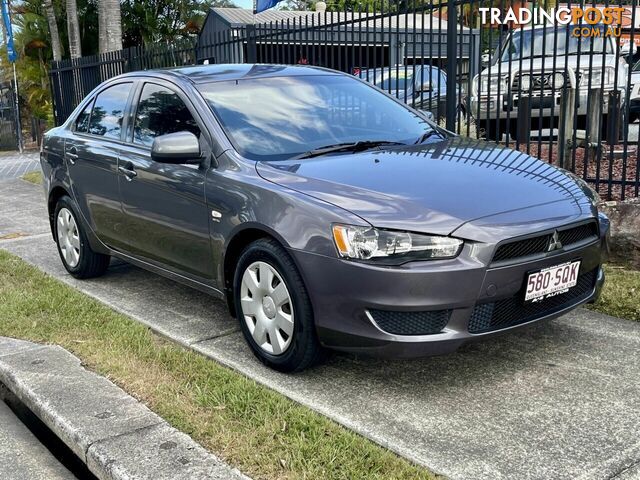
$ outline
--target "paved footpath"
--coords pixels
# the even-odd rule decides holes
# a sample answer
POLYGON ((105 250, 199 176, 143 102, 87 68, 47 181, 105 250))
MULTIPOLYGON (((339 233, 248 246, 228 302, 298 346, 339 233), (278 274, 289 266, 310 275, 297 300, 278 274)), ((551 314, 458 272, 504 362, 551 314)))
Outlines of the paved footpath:
POLYGON ((2 152, 0 155, 0 182, 13 179, 18 178, 28 172, 40 169, 39 158, 39 153, 35 152, 29 152, 21 154, 17 152, 2 152))
POLYGON ((0 477, 4 480, 69 480, 75 478, 39 441, 15 415, 4 402, 0 401, 0 477))
POLYGON ((455 355, 407 361, 390 361, 335 354, 323 365, 301 374, 285 375, 268 370, 253 358, 222 302, 126 264, 115 263, 104 277, 88 281, 77 281, 64 272, 49 233, 41 188, 16 180, 0 188, 0 239, 0 247, 17 254, 28 262, 182 344, 211 357, 320 412, 429 469, 455 479, 640 479, 640 323, 618 319, 581 309, 563 318, 465 347, 455 355))

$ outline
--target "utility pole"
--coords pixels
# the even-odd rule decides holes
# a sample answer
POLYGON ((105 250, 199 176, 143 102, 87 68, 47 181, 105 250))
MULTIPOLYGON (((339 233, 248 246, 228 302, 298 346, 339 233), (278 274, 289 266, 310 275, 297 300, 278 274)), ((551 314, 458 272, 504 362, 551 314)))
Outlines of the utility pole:
POLYGON ((11 21, 11 16, 9 0, 2 0, 2 12, 4 27, 4 33, 5 43, 9 60, 12 64, 13 70, 14 96, 16 132, 18 149, 21 154, 23 151, 23 147, 20 117, 17 76, 15 62, 17 59, 17 54, 13 47, 13 39, 11 21))
POLYGON ((23 153, 23 145, 21 128, 20 113, 19 106, 18 87, 16 70, 15 61, 13 64, 14 92, 15 102, 15 117, 17 137, 18 149, 20 153, 23 153))

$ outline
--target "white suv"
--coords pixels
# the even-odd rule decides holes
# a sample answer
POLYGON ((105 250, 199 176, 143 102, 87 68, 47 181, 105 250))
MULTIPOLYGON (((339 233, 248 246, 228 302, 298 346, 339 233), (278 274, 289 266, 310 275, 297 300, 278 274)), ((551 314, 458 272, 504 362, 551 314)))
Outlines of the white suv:
POLYGON ((576 87, 577 128, 584 128, 588 108, 600 108, 589 104, 588 97, 589 89, 602 87, 603 91, 603 125, 605 125, 608 108, 609 92, 619 90, 623 106, 629 67, 617 50, 613 37, 604 37, 604 27, 598 27, 603 33, 596 37, 577 37, 572 34, 576 25, 561 26, 546 25, 524 28, 510 32, 487 68, 474 78, 470 103, 470 112, 475 118, 485 138, 500 141, 503 133, 508 133, 515 139, 519 99, 525 96, 530 96, 532 130, 557 127, 560 110, 561 98, 567 88, 576 87))

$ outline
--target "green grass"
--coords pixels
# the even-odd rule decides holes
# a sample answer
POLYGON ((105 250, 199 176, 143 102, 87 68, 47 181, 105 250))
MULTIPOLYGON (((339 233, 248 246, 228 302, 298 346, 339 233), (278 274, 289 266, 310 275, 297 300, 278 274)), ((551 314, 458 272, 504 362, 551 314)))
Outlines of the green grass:
POLYGON ((22 176, 22 179, 28 182, 36 184, 41 184, 42 182, 42 172, 38 171, 33 171, 27 173, 22 176))
POLYGON ((598 302, 592 305, 588 305, 588 308, 608 315, 638 321, 640 321, 640 271, 632 269, 628 267, 616 265, 605 265, 606 282, 601 297, 598 302))
POLYGON ((0 335, 60 345, 77 355, 87 367, 107 377, 147 405, 177 428, 187 433, 204 446, 255 478, 282 479, 432 479, 434 475, 349 430, 263 386, 202 356, 161 339, 144 326, 48 276, 14 256, 0 250, 0 335))

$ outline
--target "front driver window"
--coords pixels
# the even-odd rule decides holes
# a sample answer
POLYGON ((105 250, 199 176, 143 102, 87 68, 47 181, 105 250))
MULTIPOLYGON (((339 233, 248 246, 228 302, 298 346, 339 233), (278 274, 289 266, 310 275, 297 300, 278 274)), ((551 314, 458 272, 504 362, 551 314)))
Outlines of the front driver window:
POLYGON ((134 143, 151 146, 155 137, 162 135, 183 131, 189 131, 199 137, 200 130, 195 120, 184 103, 176 93, 164 87, 153 84, 146 84, 143 89, 137 109, 134 130, 134 143))

